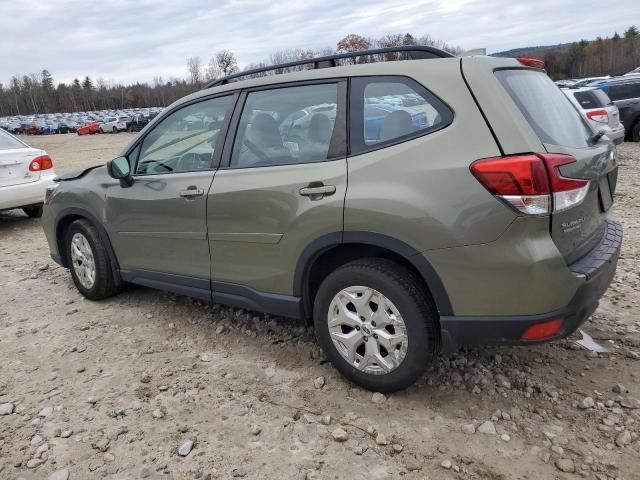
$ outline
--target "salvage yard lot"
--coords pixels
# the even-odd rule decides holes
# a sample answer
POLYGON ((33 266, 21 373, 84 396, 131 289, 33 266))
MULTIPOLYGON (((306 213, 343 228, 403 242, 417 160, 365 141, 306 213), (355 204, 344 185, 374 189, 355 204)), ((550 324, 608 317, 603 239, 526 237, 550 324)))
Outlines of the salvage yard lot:
MULTIPOLYGON (((569 340, 533 348, 482 348, 440 360, 414 388, 384 398, 348 384, 324 359, 310 328, 295 322, 205 303, 140 287, 130 287, 118 296, 98 303, 82 299, 66 270, 52 262, 39 222, 16 212, 0 213, 0 414, 0 437, 0 478, 42 479, 59 470, 68 470, 70 480, 155 478, 340 479, 555 478, 640 479, 640 268, 640 143, 620 146, 621 166, 614 214, 624 225, 625 239, 615 281, 585 329, 612 352, 601 355, 577 349, 569 340)), ((53 159, 57 174, 113 159, 132 134, 84 136, 66 135, 24 138, 32 146, 45 148, 53 159)))

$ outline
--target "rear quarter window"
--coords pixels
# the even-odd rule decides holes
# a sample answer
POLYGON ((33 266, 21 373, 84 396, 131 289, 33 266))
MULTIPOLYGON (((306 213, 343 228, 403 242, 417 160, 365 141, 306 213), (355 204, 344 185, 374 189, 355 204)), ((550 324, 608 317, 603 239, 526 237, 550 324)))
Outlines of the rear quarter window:
POLYGON ((514 102, 529 124, 543 143, 574 148, 585 148, 591 146, 591 137, 594 133, 570 101, 544 72, 525 69, 509 69, 505 70, 496 70, 495 75, 514 102))

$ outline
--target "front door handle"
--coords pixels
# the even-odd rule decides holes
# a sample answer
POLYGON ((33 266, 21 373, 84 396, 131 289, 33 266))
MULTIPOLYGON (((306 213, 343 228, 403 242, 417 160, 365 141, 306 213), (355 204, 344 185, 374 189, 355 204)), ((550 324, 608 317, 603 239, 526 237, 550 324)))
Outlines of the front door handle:
POLYGON ((204 195, 204 190, 202 189, 198 189, 197 186, 193 185, 188 187, 187 188, 187 189, 179 192, 179 196, 188 199, 192 199, 195 197, 204 195))
POLYGON ((332 185, 325 185, 321 182, 312 182, 306 187, 304 187, 299 190, 299 195, 310 197, 311 200, 317 200, 321 199, 325 196, 333 195, 336 191, 336 187, 332 185))

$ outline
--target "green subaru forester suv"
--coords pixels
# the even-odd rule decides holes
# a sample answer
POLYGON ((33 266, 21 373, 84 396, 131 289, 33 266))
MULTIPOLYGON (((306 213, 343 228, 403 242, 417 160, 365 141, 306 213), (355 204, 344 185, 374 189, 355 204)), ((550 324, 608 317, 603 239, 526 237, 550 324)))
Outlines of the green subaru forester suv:
POLYGON ((43 223, 53 259, 70 270, 76 286, 84 296, 95 301, 115 294, 128 282, 252 310, 314 322, 318 341, 336 368, 352 381, 368 389, 389 392, 405 388, 420 378, 436 355, 472 345, 528 345, 568 336, 593 312, 614 275, 622 239, 622 227, 608 217, 617 181, 617 150, 602 132, 593 131, 535 60, 469 56, 457 57, 429 47, 402 47, 317 58, 245 72, 218 80, 167 107, 109 164, 60 177, 46 196, 43 223))

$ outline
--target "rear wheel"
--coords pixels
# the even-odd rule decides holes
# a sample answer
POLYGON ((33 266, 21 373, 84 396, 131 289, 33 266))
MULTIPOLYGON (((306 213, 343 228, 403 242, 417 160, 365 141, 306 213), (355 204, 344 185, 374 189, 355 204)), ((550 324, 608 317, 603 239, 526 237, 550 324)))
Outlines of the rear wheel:
POLYGON ((39 218, 42 216, 43 210, 43 206, 41 205, 34 205, 36 206, 32 206, 24 207, 22 208, 23 212, 31 218, 39 218))
POLYGON ((92 300, 100 300, 113 295, 119 291, 119 287, 114 278, 108 253, 95 227, 85 220, 75 220, 66 231, 65 242, 67 259, 74 283, 79 291, 86 297, 92 300))
POLYGON ((435 307, 421 281, 413 272, 394 262, 382 259, 363 259, 346 264, 330 274, 320 286, 314 302, 314 320, 317 336, 323 349, 336 368, 348 379, 367 389, 382 392, 392 392, 407 388, 420 378, 437 353, 439 346, 438 317, 435 307))
POLYGON ((640 120, 638 120, 632 128, 630 137, 632 141, 639 142, 640 142, 640 120))

